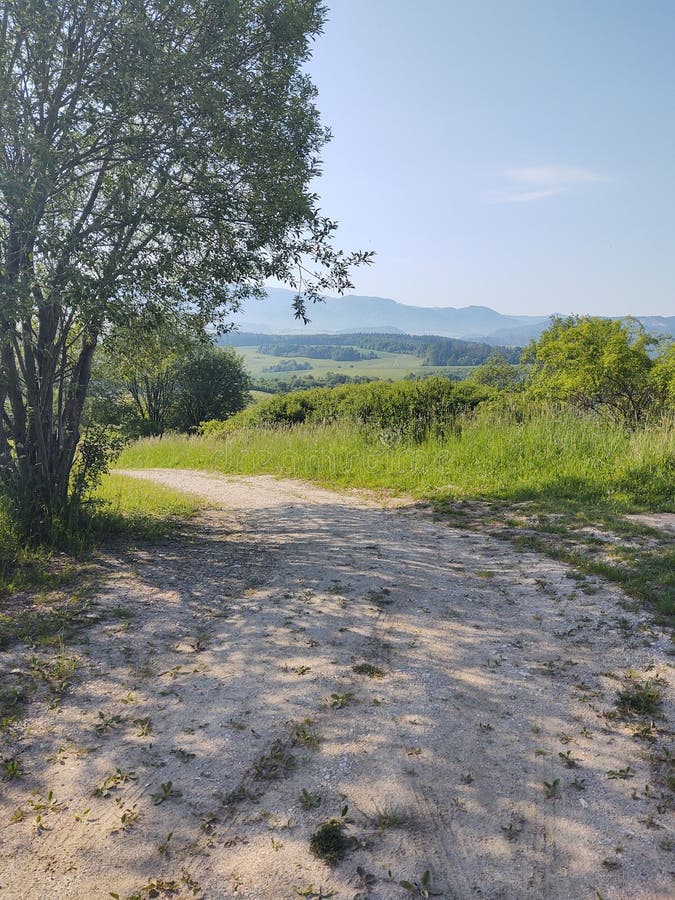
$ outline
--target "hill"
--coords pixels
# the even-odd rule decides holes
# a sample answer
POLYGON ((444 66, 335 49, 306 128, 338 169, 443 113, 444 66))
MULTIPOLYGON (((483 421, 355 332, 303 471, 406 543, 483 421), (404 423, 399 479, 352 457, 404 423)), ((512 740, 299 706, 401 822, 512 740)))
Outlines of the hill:
MULTIPOLYGON (((405 305, 388 298, 351 295, 340 297, 326 297, 324 302, 311 306, 309 312, 311 323, 306 326, 294 318, 291 306, 294 292, 270 287, 264 300, 249 300, 233 319, 239 330, 266 334, 353 333, 403 333, 415 335, 435 335, 490 343, 522 346, 540 334, 549 324, 551 315, 533 316, 505 315, 485 306, 449 307, 422 307, 405 305)), ((675 317, 644 316, 638 317, 649 331, 658 335, 668 334, 675 335, 675 317)))

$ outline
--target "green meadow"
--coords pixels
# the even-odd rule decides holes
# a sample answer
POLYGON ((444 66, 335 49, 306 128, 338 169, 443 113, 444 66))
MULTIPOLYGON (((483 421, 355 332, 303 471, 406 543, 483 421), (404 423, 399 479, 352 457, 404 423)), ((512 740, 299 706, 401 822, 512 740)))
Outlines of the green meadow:
POLYGON ((292 358, 299 363, 308 363, 312 368, 295 373, 291 371, 279 372, 263 371, 271 366, 289 363, 289 358, 259 353, 257 347, 236 347, 236 352, 243 357, 245 366, 257 384, 262 380, 286 380, 291 374, 310 375, 319 378, 329 373, 340 373, 351 376, 364 376, 375 379, 401 379, 411 374, 418 375, 450 375, 461 379, 470 371, 471 367, 463 366, 423 366, 421 358, 408 353, 394 353, 379 351, 377 359, 369 359, 350 362, 327 359, 318 359, 296 355, 292 358))

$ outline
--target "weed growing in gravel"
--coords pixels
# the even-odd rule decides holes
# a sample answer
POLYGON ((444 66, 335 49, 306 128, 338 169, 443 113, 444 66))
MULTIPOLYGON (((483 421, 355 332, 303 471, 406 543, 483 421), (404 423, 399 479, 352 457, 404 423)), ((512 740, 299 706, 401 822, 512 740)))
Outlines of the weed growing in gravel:
POLYGON ((112 790, 121 784, 128 783, 137 779, 135 772, 131 771, 125 772, 118 768, 116 768, 115 772, 108 775, 100 786, 94 789, 91 796, 106 798, 111 796, 112 790))
POLYGON ((193 752, 187 751, 182 748, 178 747, 171 750, 171 754, 175 756, 182 762, 188 762, 194 759, 197 755, 193 752))
POLYGON ((368 895, 370 890, 377 881, 376 876, 372 873, 367 872, 362 866, 357 866, 356 875, 359 881, 359 885, 362 889, 354 896, 354 900, 368 900, 368 895))
POLYGON ((344 707, 354 700, 354 694, 350 691, 345 693, 331 693, 329 704, 333 709, 339 709, 344 707))
POLYGON ((137 736, 142 737, 151 735, 153 730, 150 717, 141 717, 133 720, 133 724, 138 728, 137 736))
POLYGON ((102 711, 98 711, 98 721, 94 727, 96 732, 101 736, 106 734, 110 730, 119 726, 123 721, 122 717, 118 715, 107 715, 102 711))
POLYGON ((381 807, 376 805, 374 812, 370 818, 373 823, 381 830, 403 826, 408 820, 409 816, 403 805, 392 803, 388 803, 381 807))
POLYGON ((400 886, 404 888, 411 896, 423 898, 428 898, 436 896, 442 896, 442 892, 432 887, 430 870, 426 869, 423 873, 419 881, 413 881, 403 880, 399 882, 400 886))
POLYGON ((311 883, 302 888, 298 886, 293 886, 293 891, 298 897, 308 898, 308 900, 326 900, 336 895, 334 891, 324 891, 322 887, 315 888, 313 884, 311 883))
POLYGON ((169 851, 169 845, 173 835, 173 830, 167 834, 165 839, 158 845, 158 853, 162 856, 167 856, 169 851))
POLYGON ((61 638, 59 654, 52 660, 41 659, 36 656, 31 659, 31 675, 35 681, 42 681, 48 688, 54 697, 64 694, 68 688, 73 675, 79 666, 79 661, 76 656, 66 653, 64 645, 61 638))
POLYGON ((2 776, 2 781, 10 781, 19 778, 24 774, 21 760, 17 757, 12 757, 10 758, 3 759, 2 764, 3 775, 2 776))
POLYGON ((272 745, 268 753, 261 756, 253 766, 253 775, 256 780, 274 780, 286 777, 295 769, 297 764, 294 756, 288 752, 287 748, 281 740, 276 740, 272 745))
POLYGON ((572 755, 572 751, 568 749, 565 753, 561 752, 558 753, 559 756, 568 768, 578 768, 580 765, 579 761, 572 755))
POLYGON ((561 799, 561 778, 557 778, 552 782, 543 781, 545 799, 561 799))
POLYGON ((370 591, 363 598, 380 606, 391 605, 394 601, 390 598, 391 590, 387 588, 380 589, 374 589, 370 591))
POLYGON ((293 745, 303 745, 311 748, 315 748, 319 746, 320 740, 319 736, 310 727, 313 723, 312 719, 308 718, 294 727, 292 741, 293 745))
MULTIPOLYGON (((152 878, 146 884, 133 894, 128 896, 125 900, 150 900, 154 898, 176 895, 180 892, 180 884, 174 879, 169 880, 160 878, 152 878)), ((122 900, 121 895, 115 892, 110 892, 109 895, 114 900, 122 900)))
POLYGON ((33 792, 33 795, 29 802, 33 810, 37 812, 55 812, 63 810, 65 807, 65 803, 55 800, 54 795, 52 790, 49 791, 45 799, 37 792, 33 792))
POLYGON ((322 823, 310 838, 310 852, 330 865, 334 865, 344 857, 348 848, 348 841, 344 834, 344 823, 336 819, 332 819, 322 823))
POLYGON ((384 671, 378 667, 368 663, 362 663, 357 665, 353 666, 353 671, 357 674, 365 675, 371 678, 380 678, 384 677, 384 671))
POLYGON ((73 816, 74 820, 78 822, 88 822, 88 817, 91 810, 90 806, 85 809, 80 813, 74 813, 73 816))
POLYGON ((642 681, 637 680, 635 673, 630 672, 626 677, 623 690, 619 693, 616 704, 617 711, 622 715, 633 714, 656 717, 661 715, 661 703, 660 680, 656 678, 642 681))
POLYGON ((135 805, 131 807, 125 807, 121 799, 122 798, 116 798, 115 803, 121 811, 120 816, 120 825, 118 828, 112 829, 111 833, 114 834, 120 831, 128 831, 132 826, 138 822, 141 814, 135 805))
POLYGON ((155 805, 159 805, 173 797, 177 798, 182 796, 181 791, 174 789, 172 781, 168 781, 165 783, 161 783, 159 791, 151 796, 155 805))
POLYGON ((311 792, 304 788, 299 798, 299 802, 302 807, 307 810, 313 809, 319 807, 322 801, 321 795, 317 793, 311 792))

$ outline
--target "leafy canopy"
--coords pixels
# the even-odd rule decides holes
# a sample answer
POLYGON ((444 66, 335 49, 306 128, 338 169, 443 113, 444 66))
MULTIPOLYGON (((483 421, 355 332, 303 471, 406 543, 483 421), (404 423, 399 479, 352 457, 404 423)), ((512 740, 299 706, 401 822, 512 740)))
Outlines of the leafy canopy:
POLYGON ((659 388, 653 376, 654 360, 649 351, 659 342, 647 333, 639 322, 634 320, 620 321, 587 316, 555 317, 551 325, 537 341, 531 343, 524 355, 524 360, 534 364, 529 379, 530 396, 571 403, 581 409, 608 412, 618 419, 630 425, 637 425, 645 419, 659 399, 659 388))
POLYGON ((264 280, 275 277, 302 290, 296 302, 297 315, 305 316, 305 300, 328 288, 347 288, 351 265, 369 261, 370 253, 345 254, 332 246, 335 223, 321 214, 311 183, 320 170, 320 151, 328 137, 314 104, 316 91, 303 68, 326 14, 319 0, 121 0, 5 0, 0 11, 0 445, 0 471, 6 485, 13 484, 38 518, 51 517, 65 506, 94 352, 112 324, 124 323, 147 307, 204 325, 208 321, 222 323, 247 293, 261 293, 264 280))

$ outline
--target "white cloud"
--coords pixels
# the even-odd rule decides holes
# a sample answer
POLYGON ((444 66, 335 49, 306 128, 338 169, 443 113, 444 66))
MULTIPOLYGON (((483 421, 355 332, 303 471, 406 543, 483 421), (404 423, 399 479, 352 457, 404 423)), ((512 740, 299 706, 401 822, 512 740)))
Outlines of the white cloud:
POLYGON ((508 187, 492 196, 493 202, 502 203, 529 202, 543 199, 561 194, 580 184, 608 181, 605 175, 584 168, 560 165, 548 165, 514 168, 505 172, 505 177, 508 183, 508 187))

